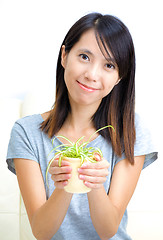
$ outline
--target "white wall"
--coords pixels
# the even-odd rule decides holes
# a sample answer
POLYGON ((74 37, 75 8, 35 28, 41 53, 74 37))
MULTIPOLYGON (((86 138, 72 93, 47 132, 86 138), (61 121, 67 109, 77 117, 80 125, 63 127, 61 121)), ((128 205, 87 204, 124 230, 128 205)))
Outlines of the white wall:
MULTIPOLYGON (((163 194, 158 191, 163 180, 163 165, 162 161, 163 153, 161 142, 163 116, 162 111, 161 102, 163 102, 162 85, 163 80, 162 73, 163 38, 162 29, 163 18, 162 11, 162 0, 157 0, 153 1, 147 0, 142 1, 112 0, 91 1, 85 0, 80 1, 72 0, 66 1, 44 0, 0 0, 0 98, 5 98, 14 97, 23 100, 28 93, 36 93, 37 96, 44 98, 48 93, 51 97, 55 91, 55 77, 56 61, 60 45, 65 35, 72 24, 84 14, 94 11, 111 14, 120 18, 128 27, 133 37, 135 45, 137 63, 136 80, 136 109, 146 121, 152 132, 159 151, 159 160, 143 172, 136 191, 129 207, 132 210, 144 211, 149 209, 160 212, 162 210, 163 194), (46 94, 42 94, 45 90, 46 94)), ((52 96, 49 106, 53 104, 52 96)))

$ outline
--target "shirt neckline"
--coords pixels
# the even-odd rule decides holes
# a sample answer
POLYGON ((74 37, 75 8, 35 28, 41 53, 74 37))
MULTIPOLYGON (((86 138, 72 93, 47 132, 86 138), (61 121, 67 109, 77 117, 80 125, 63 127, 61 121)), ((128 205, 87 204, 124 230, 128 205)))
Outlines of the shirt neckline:
MULTIPOLYGON (((88 145, 96 143, 98 140, 99 142, 100 137, 101 138, 103 137, 99 134, 96 138, 89 142, 88 145)), ((54 137, 51 138, 54 139, 55 138, 60 144, 64 144, 63 143, 55 134, 54 137)), ((43 120, 41 121, 45 121, 43 118, 41 114, 39 114, 41 119, 43 120)))

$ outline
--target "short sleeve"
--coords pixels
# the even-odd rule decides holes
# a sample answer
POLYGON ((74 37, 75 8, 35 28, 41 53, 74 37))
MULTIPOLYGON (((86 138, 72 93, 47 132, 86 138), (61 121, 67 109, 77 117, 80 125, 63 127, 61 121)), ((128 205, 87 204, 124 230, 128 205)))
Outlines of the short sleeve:
POLYGON ((135 123, 136 133, 136 140, 134 150, 134 156, 135 156, 145 155, 145 160, 144 162, 143 169, 152 163, 156 160, 158 156, 158 151, 157 153, 156 147, 153 141, 152 136, 149 129, 146 127, 145 122, 141 119, 139 115, 136 115, 135 123))
MULTIPOLYGON (((143 167, 143 169, 152 163, 158 158, 158 154, 157 149, 154 143, 153 142, 152 136, 149 130, 138 114, 136 114, 135 117, 135 125, 136 135, 136 139, 134 147, 134 156, 138 156, 145 155, 145 159, 143 167)), ((126 158, 124 153, 121 154, 123 155, 119 158, 118 156, 115 161, 116 161, 115 164, 122 160, 126 158)))
POLYGON ((16 122, 13 127, 11 133, 9 142, 8 146, 7 157, 7 163, 9 170, 13 172, 14 173, 16 173, 13 159, 15 158, 19 158, 33 160, 37 162, 39 162, 38 161, 33 148, 29 137, 23 126, 17 122, 16 122))

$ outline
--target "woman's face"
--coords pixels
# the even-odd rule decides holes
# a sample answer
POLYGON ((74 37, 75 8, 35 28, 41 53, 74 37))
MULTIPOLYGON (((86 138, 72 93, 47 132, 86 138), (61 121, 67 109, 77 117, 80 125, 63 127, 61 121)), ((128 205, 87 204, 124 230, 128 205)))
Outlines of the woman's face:
MULTIPOLYGON (((94 30, 89 30, 84 33, 76 44, 72 48, 69 53, 65 53, 65 46, 62 47, 62 65, 65 70, 64 75, 65 83, 67 87, 70 101, 70 104, 77 103, 75 104, 86 105, 95 104, 96 106, 100 105, 102 98, 103 98, 110 93, 114 86, 118 83, 119 79, 118 69, 114 62, 113 64, 112 59, 107 56, 105 58, 100 49, 95 36, 94 30)), ((111 56, 112 56, 108 49, 107 49, 111 56)))

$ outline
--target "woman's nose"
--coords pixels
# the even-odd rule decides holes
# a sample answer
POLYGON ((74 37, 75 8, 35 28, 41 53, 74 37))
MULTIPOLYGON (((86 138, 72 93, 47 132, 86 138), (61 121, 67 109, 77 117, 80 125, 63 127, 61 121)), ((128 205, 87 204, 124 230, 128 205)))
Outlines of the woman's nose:
POLYGON ((100 77, 101 72, 100 68, 98 64, 92 64, 92 65, 88 67, 85 73, 85 76, 88 80, 93 81, 98 81, 100 77))

